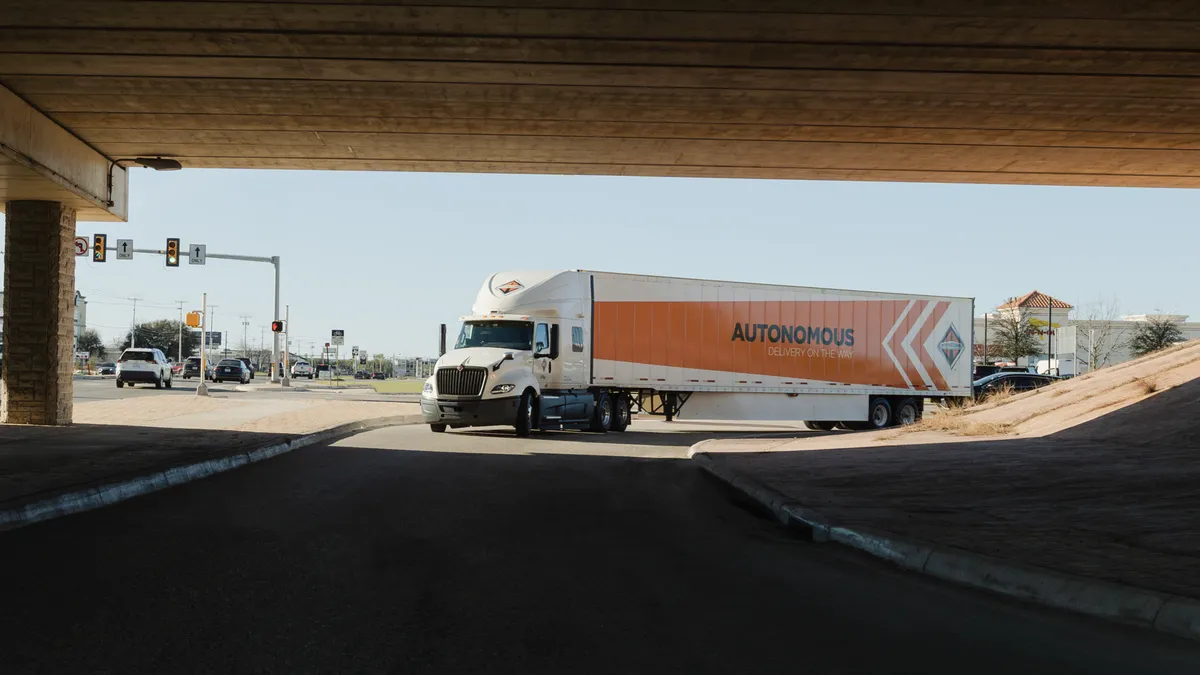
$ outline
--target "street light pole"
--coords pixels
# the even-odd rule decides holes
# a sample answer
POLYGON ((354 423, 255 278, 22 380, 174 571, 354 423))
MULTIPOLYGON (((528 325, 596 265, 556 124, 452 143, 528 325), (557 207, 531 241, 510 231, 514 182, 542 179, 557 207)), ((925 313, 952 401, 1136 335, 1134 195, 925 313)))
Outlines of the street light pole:
MULTIPOLYGON (((274 310, 272 321, 278 320, 280 313, 280 256, 272 256, 271 261, 274 266, 275 277, 274 310)), ((272 364, 271 377, 272 384, 281 382, 279 370, 279 345, 280 339, 279 334, 273 332, 272 364)))

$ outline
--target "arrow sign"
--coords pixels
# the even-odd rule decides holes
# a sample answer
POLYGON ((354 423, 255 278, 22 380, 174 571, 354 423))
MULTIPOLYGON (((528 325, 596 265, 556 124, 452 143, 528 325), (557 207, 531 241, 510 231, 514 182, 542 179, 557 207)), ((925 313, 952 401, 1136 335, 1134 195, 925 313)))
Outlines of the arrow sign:
POLYGON ((129 239, 118 239, 116 248, 117 252, 116 259, 132 260, 133 256, 133 240, 129 239))
POLYGON ((76 237, 74 240, 74 250, 77 257, 88 255, 89 244, 89 240, 85 237, 76 237))
POLYGON ((189 246, 190 251, 189 260, 189 264, 196 265, 204 265, 206 258, 206 245, 200 244, 193 244, 189 246))

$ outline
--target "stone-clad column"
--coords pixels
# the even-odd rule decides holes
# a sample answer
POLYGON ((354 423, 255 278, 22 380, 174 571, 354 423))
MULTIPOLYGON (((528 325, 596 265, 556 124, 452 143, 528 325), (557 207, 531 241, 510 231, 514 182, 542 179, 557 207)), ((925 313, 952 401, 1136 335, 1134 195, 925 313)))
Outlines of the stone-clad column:
POLYGON ((4 249, 3 360, 0 370, 0 423, 22 424, 65 425, 71 423, 73 404, 73 307, 75 284, 74 238, 76 218, 74 209, 62 203, 46 201, 11 201, 6 204, 5 244, 4 249))

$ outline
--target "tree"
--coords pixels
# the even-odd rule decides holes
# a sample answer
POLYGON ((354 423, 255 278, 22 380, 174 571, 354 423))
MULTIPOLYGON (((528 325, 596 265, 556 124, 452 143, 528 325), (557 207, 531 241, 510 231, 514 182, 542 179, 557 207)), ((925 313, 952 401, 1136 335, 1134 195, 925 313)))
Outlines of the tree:
MULTIPOLYGON (((136 348, 158 348, 169 358, 175 358, 178 354, 178 339, 180 327, 180 322, 171 320, 158 320, 138 324, 135 328, 137 337, 136 342, 136 348)), ((185 326, 183 330, 184 341, 182 357, 186 358, 197 353, 200 341, 200 333, 191 330, 185 326)), ((129 348, 131 342, 129 332, 120 346, 121 350, 129 348)))
POLYGON ((989 346, 994 343, 996 352, 1007 357, 1015 363, 1022 358, 1042 354, 1042 348, 1035 329, 1025 311, 1018 309, 1002 310, 989 320, 989 328, 992 335, 989 346))
POLYGON ((1135 329, 1130 345, 1133 354, 1140 357, 1169 347, 1184 340, 1183 334, 1177 323, 1169 317, 1157 316, 1150 316, 1135 329))
POLYGON ((80 334, 76 342, 76 350, 86 352, 90 355, 96 355, 103 351, 103 341, 99 334, 93 329, 85 329, 80 334))
POLYGON ((393 370, 393 362, 385 355, 380 353, 373 356, 373 360, 376 370, 375 372, 383 372, 386 376, 391 377, 393 370))
POLYGON ((1083 318, 1073 322, 1076 329, 1076 349, 1078 360, 1089 364, 1089 371, 1105 367, 1114 354, 1129 345, 1130 335, 1115 324, 1120 315, 1119 302, 1115 299, 1107 301, 1097 301, 1088 305, 1083 318))

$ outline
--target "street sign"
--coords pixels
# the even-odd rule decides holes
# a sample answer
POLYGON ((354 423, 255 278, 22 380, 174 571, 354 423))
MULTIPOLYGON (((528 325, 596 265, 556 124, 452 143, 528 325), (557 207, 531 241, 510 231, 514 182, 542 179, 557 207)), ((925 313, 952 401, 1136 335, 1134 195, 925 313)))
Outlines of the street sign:
POLYGON ((116 259, 131 260, 133 257, 133 240, 129 239, 118 239, 116 247, 117 252, 116 259))
POLYGON ((89 240, 85 237, 76 237, 74 240, 74 245, 75 255, 79 257, 87 255, 89 247, 89 240))
POLYGON ((205 341, 208 346, 221 346, 222 342, 222 333, 217 331, 205 331, 205 341))
POLYGON ((198 265, 204 265, 206 258, 206 245, 200 244, 193 244, 188 247, 190 252, 189 259, 189 264, 198 265))
POLYGON ((331 344, 338 346, 344 345, 344 330, 334 329, 331 334, 331 344))
POLYGON ((353 356, 357 356, 360 350, 359 351, 359 346, 356 345, 352 347, 352 354, 353 356))

